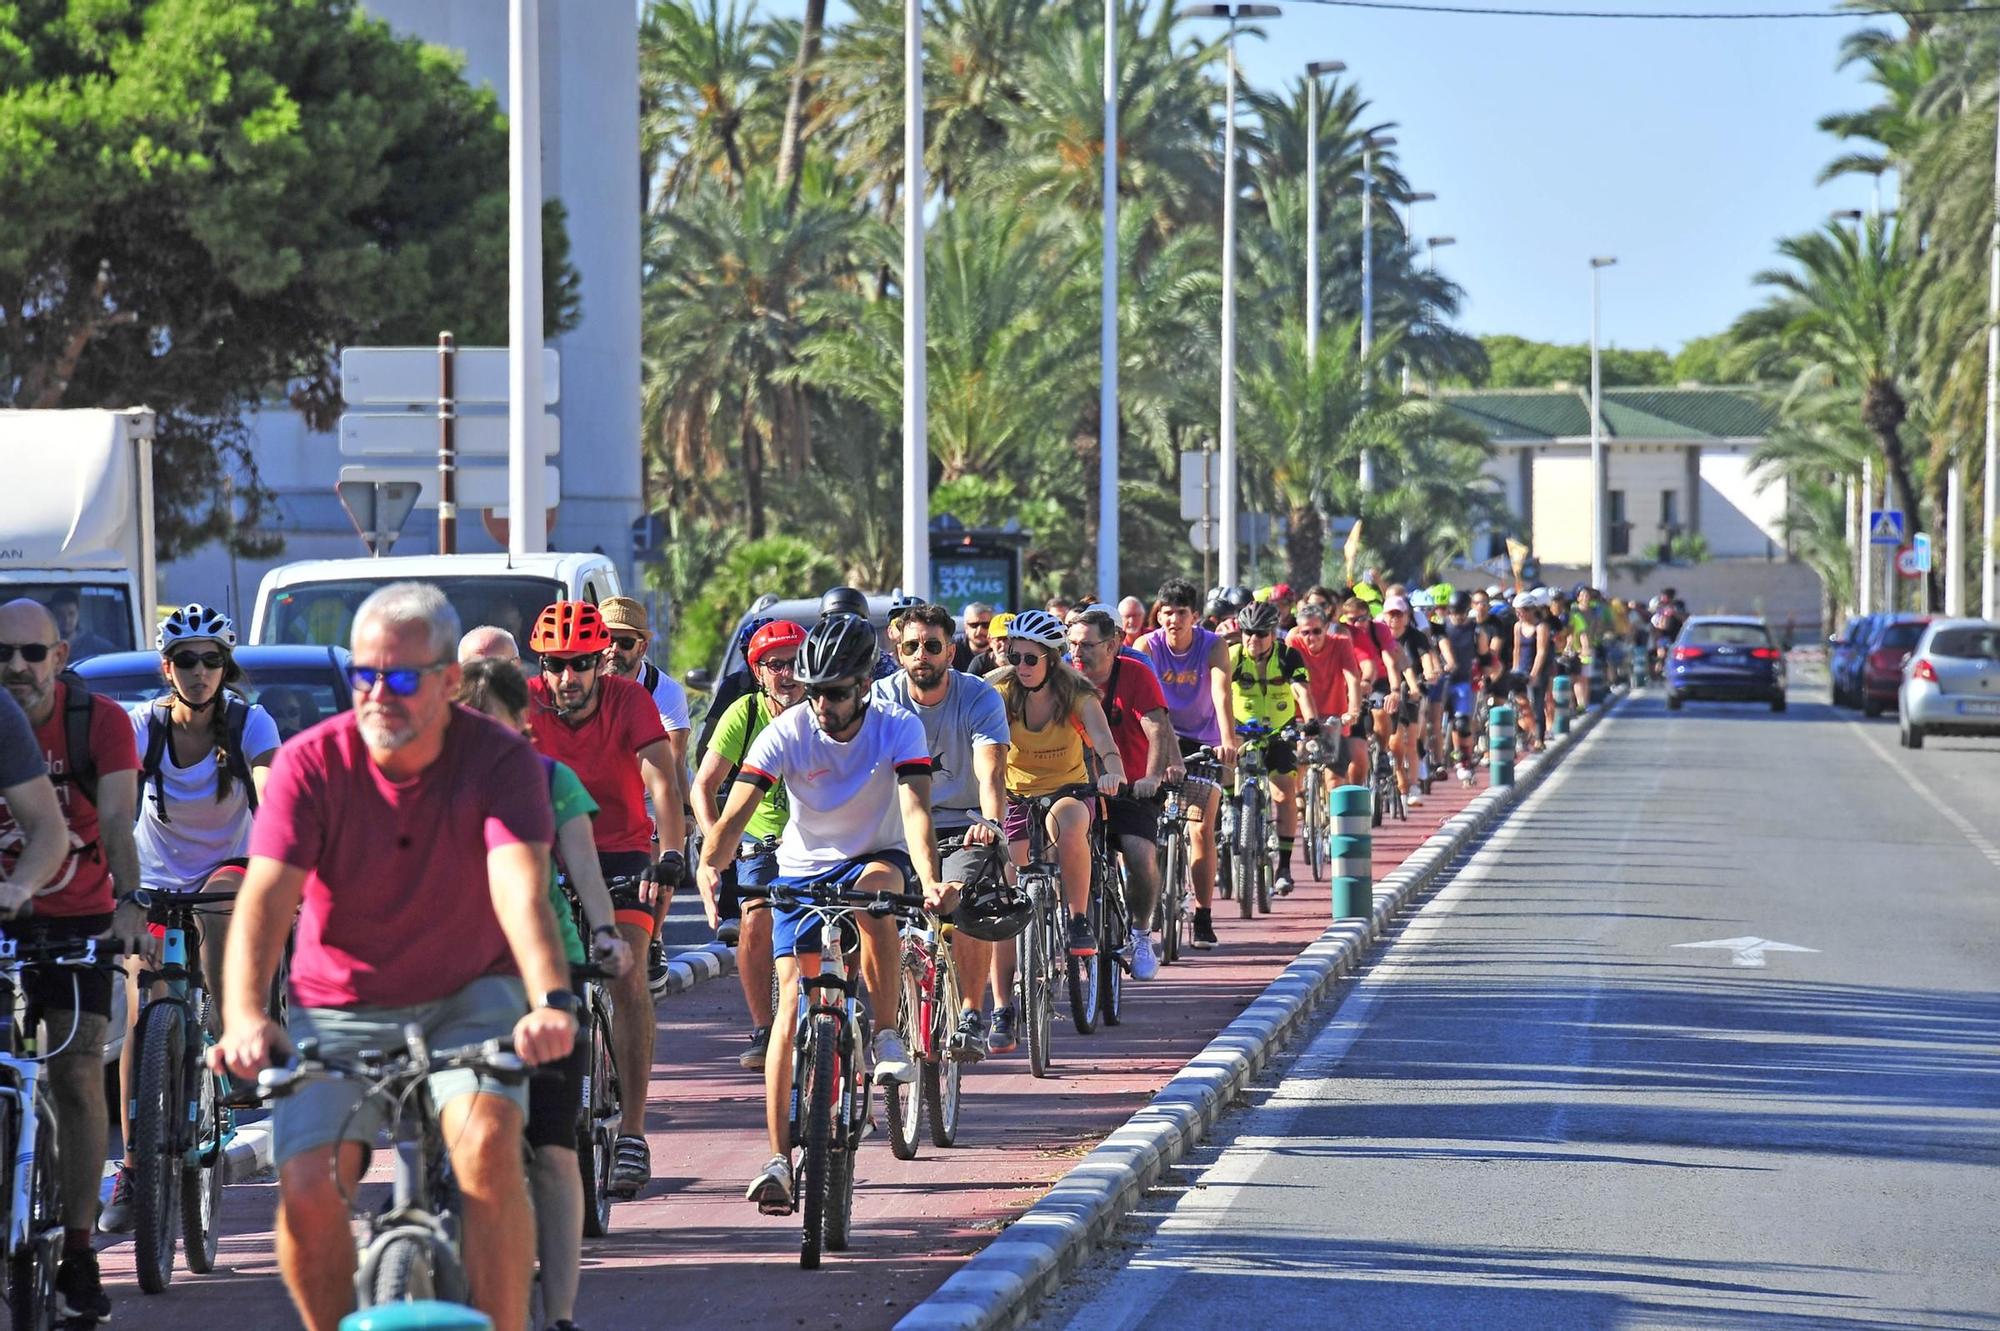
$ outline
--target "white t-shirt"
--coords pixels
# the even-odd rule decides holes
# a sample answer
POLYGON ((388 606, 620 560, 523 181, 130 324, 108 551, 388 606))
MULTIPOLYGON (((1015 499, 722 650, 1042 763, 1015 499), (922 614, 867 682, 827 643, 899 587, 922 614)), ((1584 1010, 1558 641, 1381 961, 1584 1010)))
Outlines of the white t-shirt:
MULTIPOLYGON (((142 773, 135 838, 143 885, 161 891, 199 891, 214 870, 226 861, 247 857, 252 818, 247 792, 240 781, 233 781, 227 798, 217 801, 218 759, 212 748, 190 767, 178 766, 170 736, 161 760, 161 778, 168 821, 162 823, 155 782, 142 773)), ((246 761, 278 748, 280 741, 276 723, 262 707, 252 703, 244 726, 243 751, 246 761)), ((142 764, 146 754, 148 717, 157 711, 148 702, 128 708, 142 764)), ((167 725, 165 710, 157 710, 159 725, 167 725)))
POLYGON ((886 849, 907 849, 898 800, 899 770, 929 771, 930 759, 923 725, 913 714, 892 702, 872 701, 857 734, 845 743, 833 741, 819 727, 809 704, 788 708, 758 734, 741 765, 741 771, 784 783, 790 804, 790 815, 778 848, 779 870, 787 876, 809 876, 835 867, 848 860, 886 849))
POLYGON ((648 668, 652 669, 656 677, 650 691, 661 719, 664 731, 670 732, 691 730, 690 713, 685 688, 667 673, 647 663, 641 669, 641 683, 648 668))

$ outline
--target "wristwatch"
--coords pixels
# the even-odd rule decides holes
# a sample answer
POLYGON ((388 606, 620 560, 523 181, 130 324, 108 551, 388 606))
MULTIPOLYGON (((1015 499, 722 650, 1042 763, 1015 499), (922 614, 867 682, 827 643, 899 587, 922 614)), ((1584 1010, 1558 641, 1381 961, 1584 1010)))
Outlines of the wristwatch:
POLYGON ((131 904, 148 911, 155 905, 155 894, 151 889, 143 888, 136 888, 118 900, 118 904, 131 904))
POLYGON ((552 1009, 576 1017, 580 1009, 579 999, 575 993, 567 989, 557 989, 544 992, 537 1004, 537 1009, 552 1009))

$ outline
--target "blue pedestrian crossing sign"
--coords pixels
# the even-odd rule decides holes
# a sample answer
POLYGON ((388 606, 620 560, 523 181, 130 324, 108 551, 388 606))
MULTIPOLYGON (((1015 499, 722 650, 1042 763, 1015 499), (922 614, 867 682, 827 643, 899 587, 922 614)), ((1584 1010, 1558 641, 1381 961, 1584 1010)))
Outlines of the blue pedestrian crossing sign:
POLYGON ((1903 544, 1905 537, 1904 514, 1902 510, 1870 510, 1869 523, 1869 541, 1871 545, 1896 546, 1903 544))

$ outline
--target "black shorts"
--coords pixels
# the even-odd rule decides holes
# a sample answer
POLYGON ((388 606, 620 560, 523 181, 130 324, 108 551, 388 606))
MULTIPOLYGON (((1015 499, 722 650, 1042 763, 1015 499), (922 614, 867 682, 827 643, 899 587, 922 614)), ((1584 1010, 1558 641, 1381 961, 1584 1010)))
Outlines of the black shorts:
POLYGON ((1274 737, 1263 745, 1268 773, 1273 775, 1288 775, 1298 771, 1299 761, 1296 745, 1291 741, 1274 737))
MULTIPOLYGON (((105 969, 30 965, 21 972, 23 990, 31 1005, 46 1013, 74 1013, 108 1019, 111 1011, 113 975, 105 969)), ((6 924, 5 933, 26 940, 80 941, 102 935, 111 927, 111 913, 68 917, 43 917, 6 924)), ((63 1042, 59 1028, 67 1022, 51 1022, 57 1043, 63 1042)))
POLYGON ((553 1146, 574 1149, 576 1145, 576 1122, 581 1102, 587 1052, 587 1012, 579 1012, 580 1026, 570 1054, 557 1063, 542 1065, 528 1083, 528 1108, 524 1137, 531 1149, 553 1146))
POLYGON ((1150 842, 1157 839, 1162 804, 1159 798, 1141 799, 1128 795, 1108 797, 1107 804, 1107 830, 1114 837, 1134 837, 1150 842))
POLYGON ((643 851, 611 852, 599 851, 599 864, 614 906, 614 918, 617 923, 656 932, 662 910, 642 903, 638 891, 638 880, 654 861, 643 851))

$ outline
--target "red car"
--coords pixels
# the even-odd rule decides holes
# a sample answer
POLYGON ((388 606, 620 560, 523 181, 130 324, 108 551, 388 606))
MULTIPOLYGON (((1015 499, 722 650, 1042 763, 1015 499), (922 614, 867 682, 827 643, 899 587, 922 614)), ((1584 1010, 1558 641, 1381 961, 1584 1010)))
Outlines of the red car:
POLYGON ((1932 616, 1915 614, 1896 614, 1879 617, 1872 630, 1861 665, 1859 694, 1864 716, 1873 717, 1896 707, 1904 666, 1921 638, 1932 616))

